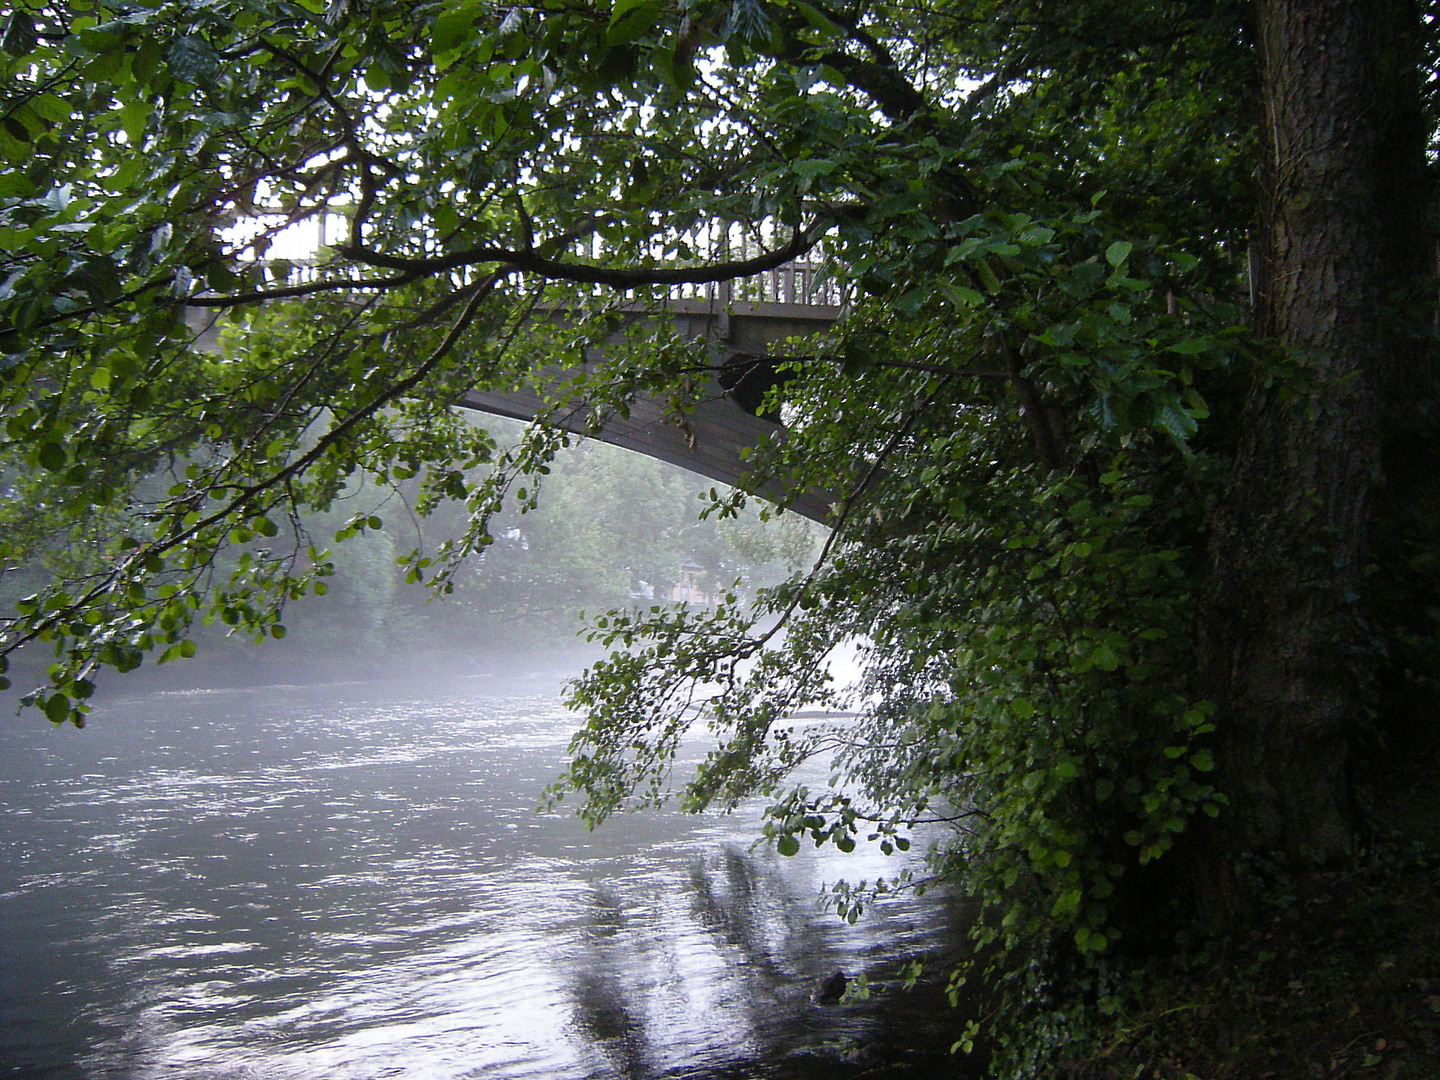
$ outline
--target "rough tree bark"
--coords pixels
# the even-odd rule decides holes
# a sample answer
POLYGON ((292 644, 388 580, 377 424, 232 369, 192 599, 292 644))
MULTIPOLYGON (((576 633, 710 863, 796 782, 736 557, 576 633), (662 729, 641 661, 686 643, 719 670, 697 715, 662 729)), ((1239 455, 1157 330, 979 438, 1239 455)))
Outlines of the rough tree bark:
MULTIPOLYGON (((1421 24, 1409 0, 1260 0, 1258 11, 1263 68, 1262 241, 1258 266, 1256 325, 1296 376, 1273 379, 1270 364, 1257 367, 1243 414, 1241 441, 1230 486, 1216 514, 1206 612, 1205 679, 1217 708, 1219 780, 1232 805, 1216 826, 1217 854, 1258 849, 1323 860, 1342 858, 1353 850, 1356 823, 1349 779, 1350 746, 1367 719, 1368 697, 1362 600, 1371 518, 1383 485, 1384 398, 1402 382, 1393 315, 1386 310, 1398 280, 1414 273, 1416 237, 1428 236, 1424 187, 1424 125, 1414 123, 1419 103, 1418 68, 1405 73, 1421 24)), ((1213 865, 1207 871, 1222 906, 1229 903, 1226 871, 1213 865)))

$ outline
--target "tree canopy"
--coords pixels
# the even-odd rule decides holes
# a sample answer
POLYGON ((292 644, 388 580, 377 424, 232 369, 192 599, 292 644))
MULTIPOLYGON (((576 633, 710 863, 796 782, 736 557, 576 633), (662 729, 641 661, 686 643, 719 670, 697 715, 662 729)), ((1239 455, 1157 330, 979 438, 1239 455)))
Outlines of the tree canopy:
MULTIPOLYGON (((577 682, 571 698, 586 716, 566 779, 590 820, 679 791, 692 809, 769 794, 774 841, 901 844, 925 820, 953 826, 933 857, 999 908, 984 932, 1098 955, 1169 910, 1153 896, 1234 899, 1233 856, 1247 847, 1325 860, 1354 846, 1349 752, 1434 671, 1433 258, 1434 16, 1413 4, 1064 0, 813 3, 802 0, 551 0, 531 5, 405 0, 122 2, 13 5, 3 24, 4 114, 0 124, 0 435, 5 559, 49 559, 49 579, 4 622, 3 651, 49 641, 57 659, 34 701, 53 721, 80 720, 97 670, 185 653, 197 618, 260 634, 282 632, 282 604, 324 584, 329 538, 310 536, 299 511, 326 510, 351 482, 417 483, 416 510, 463 505, 466 521, 440 549, 408 556, 409 575, 448 592, 462 560, 488 547, 502 506, 534 506, 564 435, 540 423, 506 451, 451 408, 469 387, 522 383, 547 364, 591 363, 553 402, 585 401, 597 419, 655 392, 682 418, 718 362, 666 324, 663 304, 677 290, 747 277, 809 253, 847 295, 846 316, 821 339, 778 352, 783 432, 754 452, 754 480, 834 493, 833 534, 816 569, 743 604, 612 611, 595 630, 616 651, 577 682), (781 722, 798 704, 839 700, 822 661, 848 639, 867 662, 855 726, 790 730, 781 722), (787 790, 785 775, 810 754, 836 754, 856 793, 787 790), (326 230, 313 265, 270 258, 277 237, 302 225, 326 230), (695 777, 672 777, 677 744, 699 724, 716 746, 695 777), (198 348, 197 311, 220 333, 222 352, 198 348)), ((361 510, 335 539, 379 527, 361 510)), ((715 497, 710 514, 733 514, 740 494, 715 497)))

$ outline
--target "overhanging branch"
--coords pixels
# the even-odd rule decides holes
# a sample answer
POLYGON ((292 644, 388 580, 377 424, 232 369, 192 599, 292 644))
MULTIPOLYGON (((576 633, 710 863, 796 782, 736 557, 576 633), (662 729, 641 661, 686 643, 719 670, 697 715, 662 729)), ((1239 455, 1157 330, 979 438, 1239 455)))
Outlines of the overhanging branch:
POLYGON ((796 229, 789 243, 778 249, 752 258, 692 267, 607 267, 561 261, 534 250, 517 251, 493 245, 481 246, 442 256, 419 258, 391 255, 367 248, 357 241, 338 249, 340 255, 370 266, 416 274, 434 274, 481 264, 500 264, 550 280, 602 285, 620 289, 659 285, 703 284, 753 276, 778 267, 806 253, 816 245, 830 225, 828 220, 814 222, 808 229, 796 229))

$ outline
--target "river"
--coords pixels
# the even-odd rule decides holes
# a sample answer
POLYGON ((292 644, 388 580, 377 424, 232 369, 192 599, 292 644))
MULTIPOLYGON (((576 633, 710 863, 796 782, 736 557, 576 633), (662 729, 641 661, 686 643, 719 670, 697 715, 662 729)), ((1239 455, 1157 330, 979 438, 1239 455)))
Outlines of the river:
POLYGON ((0 1075, 49 1080, 417 1077, 569 1080, 839 1076, 925 1061, 925 1076, 958 1075, 942 1052, 962 1024, 933 985, 832 1006, 810 1000, 818 978, 837 968, 884 984, 907 959, 929 955, 958 939, 956 905, 938 893, 890 899, 850 927, 814 906, 826 880, 894 875, 902 856, 805 850, 791 859, 752 846, 759 810, 695 818, 668 811, 622 816, 589 833, 571 816, 535 812, 543 787, 558 774, 574 718, 562 711, 551 675, 511 676, 119 693, 98 705, 85 731, 53 727, 31 712, 0 725, 0 1075))

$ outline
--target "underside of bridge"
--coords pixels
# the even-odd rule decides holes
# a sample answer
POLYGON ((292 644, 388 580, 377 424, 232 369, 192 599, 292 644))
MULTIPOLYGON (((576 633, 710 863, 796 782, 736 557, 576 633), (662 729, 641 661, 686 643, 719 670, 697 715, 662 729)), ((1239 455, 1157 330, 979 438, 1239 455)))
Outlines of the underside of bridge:
MULTIPOLYGON (((772 302, 734 303, 721 308, 713 301, 698 298, 672 300, 666 311, 675 329, 720 370, 680 425, 668 414, 664 401, 648 395, 637 398, 626 416, 611 416, 598 431, 592 429, 590 413, 583 406, 549 416, 550 423, 682 467, 728 486, 743 486, 747 471, 741 452, 779 429, 779 424, 758 408, 769 383, 762 360, 777 343, 796 337, 808 337, 828 327, 840 315, 838 306, 772 302)), ((528 386, 510 390, 472 390, 458 402, 463 408, 528 421, 546 409, 543 387, 528 386)), ((789 510, 822 524, 828 522, 833 496, 816 491, 791 497, 786 504, 789 510)), ((763 486, 757 493, 784 502, 784 492, 763 486)), ((556 382, 573 374, 556 370, 556 382)))
MULTIPOLYGON (((782 341, 814 335, 832 324, 841 314, 840 306, 804 301, 730 301, 728 288, 711 295, 672 299, 664 310, 675 331, 691 342, 705 363, 714 365, 718 372, 682 424, 677 423, 661 399, 649 396, 638 397, 625 417, 612 416, 596 431, 584 406, 549 416, 547 421, 564 429, 668 462, 729 486, 745 487, 748 470, 741 453, 780 429, 777 417, 765 414, 761 401, 771 382, 764 360, 782 341)), ((458 401, 460 407, 529 422, 545 411, 544 386, 530 385, 504 390, 471 390, 458 401)), ((787 497, 776 485, 761 485, 754 493, 785 504, 789 510, 822 524, 829 522, 834 495, 813 491, 787 497)), ((187 313, 200 347, 219 348, 213 312, 192 307, 187 313)), ((575 373, 555 369, 550 376, 557 382, 575 373)))

